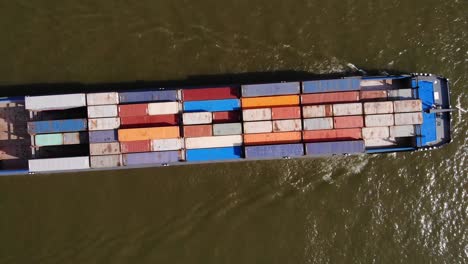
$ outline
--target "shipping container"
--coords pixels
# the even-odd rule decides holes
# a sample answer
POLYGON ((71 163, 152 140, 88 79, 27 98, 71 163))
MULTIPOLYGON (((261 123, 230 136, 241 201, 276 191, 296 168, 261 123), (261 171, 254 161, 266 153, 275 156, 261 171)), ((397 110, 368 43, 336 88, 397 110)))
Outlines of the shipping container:
POLYGON ((354 141, 344 141, 328 142, 306 143, 305 145, 306 155, 311 156, 324 156, 344 154, 355 154, 364 153, 365 150, 364 141, 360 140, 354 141))
POLYGON ((368 127, 375 127, 390 126, 394 125, 394 118, 393 114, 380 114, 376 115, 366 115, 365 118, 365 126, 368 127))
POLYGON ((179 102, 160 102, 156 103, 149 103, 148 106, 148 115, 161 115, 176 114, 180 112, 180 110, 181 106, 179 102))
POLYGON ((242 108, 260 108, 264 107, 283 106, 299 105, 299 96, 297 95, 289 95, 285 96, 279 96, 259 97, 241 98, 242 104, 242 108))
POLYGON ((256 121, 252 122, 244 122, 243 127, 244 133, 248 134, 257 133, 269 133, 273 131, 272 125, 272 121, 256 121))
POLYGON ((101 105, 114 105, 119 104, 119 96, 117 92, 105 92, 103 93, 88 93, 86 96, 87 100, 87 104, 88 106, 101 105))
POLYGON ((232 147, 211 148, 197 149, 190 149, 186 151, 186 160, 190 162, 211 161, 227 160, 238 159, 242 158, 243 154, 242 147, 240 146, 236 146, 232 147))
POLYGON ((356 90, 360 90, 360 78, 344 78, 346 79, 325 80, 305 81, 302 83, 303 89, 303 93, 314 93, 335 92, 352 91, 356 90))
POLYGON ((35 135, 34 138, 34 145, 37 146, 52 146, 63 145, 63 134, 61 133, 57 133, 53 134, 43 134, 35 135))
POLYGON ((301 131, 302 129, 302 120, 300 119, 290 119, 288 120, 274 120, 272 124, 273 128, 273 132, 280 132, 297 131, 301 131))
POLYGON ((362 107, 362 103, 347 103, 343 104, 333 104, 333 112, 334 116, 345 116, 358 115, 362 115, 363 111, 362 107))
POLYGON ((385 139, 378 138, 375 138, 371 139, 367 139, 365 140, 365 144, 366 148, 385 147, 398 145, 395 139, 393 138, 383 138, 385 139))
POLYGON ((270 144, 292 143, 296 143, 301 141, 301 132, 278 132, 274 133, 270 133, 250 134, 245 134, 244 137, 244 144, 247 145, 270 144))
POLYGON ((151 143, 152 149, 150 150, 155 151, 162 151, 179 150, 183 148, 184 148, 184 139, 180 138, 174 138, 170 139, 158 139, 152 140, 152 145, 151 143))
POLYGON ((284 144, 274 145, 252 146, 245 146, 245 154, 246 158, 252 159, 271 158, 291 157, 304 156, 304 147, 302 143, 297 143, 295 144, 284 144))
POLYGON ((184 125, 201 124, 208 124, 212 123, 212 113, 210 112, 193 112, 191 113, 183 113, 183 123, 184 125))
POLYGON ((422 110, 422 104, 421 100, 417 99, 419 100, 406 100, 394 101, 394 109, 395 113, 414 112, 421 112, 422 110))
POLYGON ((184 133, 183 137, 201 137, 212 136, 213 134, 213 126, 208 124, 206 125, 193 125, 185 126, 183 127, 184 133))
POLYGON ((301 95, 301 102, 303 105, 312 104, 321 104, 347 102, 355 102, 359 101, 359 92, 357 91, 353 91, 349 92, 324 93, 312 94, 305 94, 301 95))
POLYGON ((241 146, 243 141, 241 135, 231 135, 227 136, 218 136, 206 137, 186 138, 185 141, 185 145, 186 149, 190 149, 211 148, 226 147, 237 146, 241 146))
POLYGON ((151 145, 151 140, 138 140, 136 141, 132 141, 120 142, 120 145, 121 153, 131 153, 146 152, 150 152, 152 148, 151 145))
POLYGON ((302 113, 304 118, 308 118, 325 117, 329 117, 333 115, 333 109, 332 105, 309 105, 307 106, 303 106, 302 109, 303 113, 302 113))
POLYGON ((390 129, 390 137, 394 138, 399 137, 411 137, 416 135, 416 132, 415 125, 403 125, 399 126, 391 126, 390 129))
POLYGON ((122 158, 124 166, 148 165, 153 164, 162 164, 173 163, 177 162, 181 159, 181 155, 180 151, 162 151, 160 152, 152 152, 138 153, 134 153, 122 154, 122 158))
POLYGON ((90 151, 90 155, 105 155, 116 154, 120 154, 120 144, 117 142, 114 142, 110 143, 93 143, 89 144, 90 151))
POLYGON ((360 91, 360 100, 363 101, 383 101, 387 100, 387 90, 371 90, 369 91, 360 91))
POLYGON ((122 166, 121 155, 119 154, 117 155, 113 155, 95 156, 91 156, 90 159, 91 164, 91 168, 109 168, 122 166))
POLYGON ((70 132, 68 133, 63 133, 63 144, 65 145, 69 145, 84 144, 88 143, 88 134, 85 132, 70 132))
POLYGON ((178 101, 177 90, 161 90, 159 91, 143 91, 121 92, 119 94, 119 100, 121 104, 128 103, 150 102, 161 101, 178 101))
POLYGON ((350 128, 346 129, 335 129, 321 130, 317 130, 303 131, 303 142, 315 142, 326 141, 353 140, 362 139, 361 128, 350 128))
POLYGON ((207 100, 230 99, 234 99, 239 98, 239 87, 218 87, 216 88, 206 88, 186 89, 182 89, 183 101, 199 101, 207 100))
POLYGON ((110 117, 114 117, 118 116, 118 114, 117 105, 98 105, 96 106, 88 106, 87 109, 88 114, 88 118, 95 118, 110 117))
POLYGON ((117 130, 103 130, 99 131, 89 131, 88 133, 89 142, 92 143, 99 143, 114 142, 118 141, 118 135, 117 130))
POLYGON ((389 127, 365 127, 363 128, 362 129, 362 135, 364 139, 384 138, 388 138, 390 135, 389 131, 389 127))
POLYGON ((131 141, 146 140, 157 139, 176 138, 180 137, 180 128, 177 126, 171 126, 167 127, 161 127, 143 128, 121 129, 118 130, 118 137, 120 142, 131 141))
POLYGON ((271 117, 273 120, 292 119, 300 119, 301 117, 301 110, 299 106, 288 106, 284 107, 273 107, 271 110, 271 117))
POLYGON ((390 88, 393 82, 393 80, 391 79, 380 78, 376 79, 365 79, 361 80, 360 85, 363 88, 361 89, 378 90, 384 90, 390 88))
POLYGON ((364 114, 368 115, 373 114, 389 114, 393 113, 393 102, 391 101, 387 101, 383 102, 368 102, 364 103, 364 114))
POLYGON ((38 121, 28 122, 28 133, 32 135, 37 134, 55 133, 66 132, 72 132, 85 131, 87 128, 87 119, 67 119, 65 120, 58 120, 42 121, 38 121))
POLYGON ((59 95, 37 96, 25 96, 25 107, 27 110, 34 111, 59 110, 75 108, 84 107, 86 106, 86 97, 84 93, 78 94, 65 94, 59 95))
POLYGON ((300 86, 301 88, 300 82, 284 82, 282 83, 272 83, 260 84, 242 85, 242 97, 251 97, 270 96, 281 95, 300 94, 300 86))
POLYGON ((261 108, 257 109, 247 109, 243 110, 243 120, 246 121, 254 121, 271 120, 272 116, 272 109, 270 108, 261 108))
POLYGON ((340 129, 345 128, 360 128, 364 126, 364 120, 362 116, 339 116, 333 118, 334 124, 334 128, 340 129))
POLYGON ((116 117, 112 117, 114 118, 104 118, 90 119, 88 120, 88 124, 89 130, 93 131, 98 130, 103 130, 118 129, 120 126, 120 118, 116 117))
POLYGON ((304 130, 316 130, 329 129, 333 129, 333 118, 329 117, 324 117, 326 118, 317 118, 303 119, 303 124, 304 130))
POLYGON ((412 113, 395 113, 395 125, 407 125, 422 124, 423 122, 422 112, 414 112, 412 113))
POLYGON ((144 116, 148 115, 148 104, 128 104, 126 105, 119 105, 118 108, 118 115, 121 117, 142 116, 144 116))
POLYGON ((221 124, 214 124, 213 127, 213 134, 214 136, 231 135, 241 135, 242 133, 242 124, 240 123, 225 123, 221 124))
POLYGON ((412 99, 413 97, 413 89, 396 89, 392 90, 388 90, 388 98, 391 100, 399 100, 412 99))
POLYGON ((120 117, 121 128, 140 128, 144 127, 165 126, 173 126, 179 124, 179 114, 171 114, 169 115, 165 115, 143 116, 132 116, 120 117))
POLYGON ((213 112, 212 117, 212 122, 215 123, 222 123, 237 122, 241 121, 241 116, 240 111, 225 111, 221 112, 213 112))
POLYGON ((89 162, 89 156, 83 156, 79 157, 56 158, 42 159, 37 159, 29 160, 29 172, 39 172, 60 171, 75 170, 86 169, 90 169, 89 162))
POLYGON ((240 99, 224 99, 222 100, 215 100, 195 101, 191 101, 183 103, 184 112, 212 112, 235 111, 240 109, 240 99))

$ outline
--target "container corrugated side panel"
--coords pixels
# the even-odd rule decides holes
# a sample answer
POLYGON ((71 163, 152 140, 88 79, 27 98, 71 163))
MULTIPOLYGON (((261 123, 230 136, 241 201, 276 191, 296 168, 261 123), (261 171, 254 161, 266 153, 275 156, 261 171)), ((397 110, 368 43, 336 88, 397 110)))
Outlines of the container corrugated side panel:
POLYGON ((392 100, 397 100, 412 99, 413 97, 413 89, 396 89, 392 90, 388 90, 388 98, 392 100))
POLYGON ((99 105, 95 106, 88 106, 87 109, 88 114, 88 118, 95 118, 110 117, 114 117, 118 116, 117 105, 99 105))
POLYGON ((241 115, 240 111, 223 111, 221 112, 213 112, 212 121, 214 123, 220 123, 237 122, 241 121, 241 115))
POLYGON ((186 138, 185 141, 185 145, 186 149, 212 148, 224 147, 241 146, 243 141, 242 136, 240 135, 230 135, 228 136, 216 136, 208 137, 186 138))
POLYGON ((118 130, 118 137, 120 142, 127 141, 148 140, 153 139, 157 139, 176 138, 180 137, 180 128, 177 126, 169 126, 167 127, 159 127, 143 128, 121 129, 118 130))
POLYGON ((242 124, 240 123, 224 123, 220 124, 214 124, 213 127, 213 134, 214 136, 229 135, 241 135, 242 133, 242 124))
POLYGON ((183 148, 184 146, 184 139, 180 138, 175 138, 171 139, 160 139, 152 140, 152 145, 151 143, 152 149, 150 150, 155 151, 162 151, 179 150, 183 148))
POLYGON ((302 120, 300 119, 287 119, 285 120, 274 120, 272 124, 273 128, 273 132, 278 132, 297 131, 301 131, 302 129, 302 120))
POLYGON ((178 102, 159 102, 157 103, 149 103, 148 106, 148 114, 151 115, 162 115, 175 114, 179 113, 180 109, 180 103, 178 102))
POLYGON ((269 133, 273 131, 272 122, 273 121, 256 121, 252 122, 244 122, 243 127, 244 133, 248 134, 257 133, 269 133))
POLYGON ((186 151, 186 157, 187 161, 212 161, 227 160, 240 159, 243 155, 243 151, 241 146, 235 146, 233 147, 212 148, 196 149, 190 149, 186 151))
POLYGON ((120 142, 120 148, 122 153, 127 153, 146 152, 150 152, 151 150, 151 141, 149 140, 140 140, 138 141, 132 141, 120 142))
POLYGON ((87 104, 88 106, 97 105, 115 105, 119 103, 119 96, 117 92, 105 92, 103 93, 88 93, 86 97, 87 97, 87 104))
POLYGON ((119 155, 115 155, 95 156, 91 156, 90 158, 91 168, 109 168, 122 166, 121 156, 120 154, 119 155))
POLYGON ((362 134, 364 139, 383 138, 388 138, 390 135, 389 131, 389 127, 364 127, 366 128, 362 128, 362 134))
POLYGON ((307 81, 303 82, 303 93, 315 93, 332 92, 349 91, 360 90, 360 79, 356 78, 349 78, 345 79, 323 80, 307 81))
POLYGON ((306 155, 311 156, 326 156, 344 154, 353 154, 364 153, 365 150, 364 141, 360 140, 355 141, 344 141, 328 142, 306 143, 305 146, 306 151, 306 155))
POLYGON ((113 142, 111 143, 93 143, 89 144, 90 150, 90 154, 93 155, 105 155, 116 154, 120 154, 120 143, 118 142, 113 142))
POLYGON ((279 95, 300 94, 300 86, 301 86, 299 82, 286 82, 282 83, 270 83, 262 84, 242 85, 242 97, 249 97, 270 96, 279 95))
POLYGON ((183 117, 182 117, 184 126, 185 125, 202 124, 208 124, 212 123, 212 113, 208 112, 195 112, 191 113, 183 113, 183 117))
POLYGON ((224 99, 222 100, 216 100, 194 101, 183 102, 183 108, 185 112, 212 112, 231 111, 240 110, 240 99, 224 99))
POLYGON ((212 88, 207 88, 185 89, 182 90, 182 96, 184 101, 196 101, 209 100, 230 99, 234 99, 239 97, 239 87, 214 87, 212 88))
POLYGON ((368 127, 375 127, 390 126, 394 125, 394 115, 392 114, 380 114, 376 115, 366 115, 365 118, 365 126, 368 127))
POLYGON ((143 116, 144 116, 148 115, 148 104, 128 104, 126 105, 119 105, 118 108, 118 115, 121 117, 143 116))
POLYGON ((353 140, 362 139, 362 135, 361 128, 349 128, 347 129, 339 129, 321 130, 317 130, 303 131, 303 142, 316 142, 346 140, 353 140))
POLYGON ((169 115, 165 115, 143 116, 132 116, 120 117, 121 128, 139 128, 143 127, 164 126, 173 126, 179 123, 179 114, 171 114, 169 115))
POLYGON ((43 134, 35 135, 34 138, 35 146, 53 146, 62 145, 64 144, 63 139, 63 135, 62 133, 58 133, 56 134, 43 134))
POLYGON ((103 130, 118 129, 120 126, 120 118, 116 117, 112 117, 110 118, 100 118, 90 119, 88 120, 88 124, 89 130, 94 131, 99 130, 103 130))
POLYGON ((59 95, 37 96, 29 96, 25 97, 25 107, 27 110, 36 111, 55 110, 68 109, 82 107, 86 107, 86 95, 83 93, 79 94, 67 94, 59 95))
POLYGON ((334 128, 340 129, 349 128, 359 128, 364 126, 364 120, 363 116, 338 116, 333 118, 334 124, 334 128))
POLYGON ((412 112, 418 112, 422 111, 422 104, 421 100, 417 99, 419 100, 404 100, 394 101, 394 109, 395 113, 412 112))
POLYGON ((243 109, 252 108, 272 107, 277 106, 292 106, 299 105, 299 96, 297 95, 284 95, 280 96, 276 96, 256 97, 247 97, 241 98, 241 104, 243 109))
POLYGON ((68 145, 83 144, 88 143, 88 134, 85 132, 71 132, 69 133, 63 133, 63 143, 64 145, 68 145))
POLYGON ((248 134, 244 134, 244 144, 247 145, 274 144, 296 143, 300 142, 302 138, 301 132, 292 131, 294 132, 280 132, 270 133, 248 134))
POLYGON ((90 143, 97 143, 114 142, 118 141, 118 135, 117 130, 102 130, 100 131, 89 131, 88 137, 90 143))
POLYGON ((187 125, 183 127, 184 135, 182 136, 187 137, 201 137, 212 136, 213 134, 213 126, 210 124, 206 124, 208 125, 187 125))
POLYGON ((154 152, 136 153, 122 154, 123 163, 125 166, 144 165, 155 164, 172 163, 180 161, 180 151, 163 151, 161 152, 154 152))
POLYGON ((329 117, 324 117, 326 118, 317 118, 303 119, 303 126, 304 130, 316 130, 329 129, 333 129, 333 118, 329 117))
POLYGON ((310 105, 308 106, 304 106, 302 107, 303 115, 304 118, 308 118, 325 117, 329 117, 333 116, 333 109, 332 105, 310 105))
POLYGON ((302 143, 298 143, 296 144, 284 144, 274 145, 252 146, 245 146, 245 155, 247 159, 252 158, 250 159, 261 158, 268 158, 291 157, 304 156, 304 148, 302 143))
POLYGON ((409 137, 416 136, 416 132, 415 125, 403 125, 399 126, 391 126, 390 129, 390 137, 409 137))
POLYGON ((165 101, 177 101, 178 98, 176 90, 163 90, 161 91, 139 91, 125 92, 121 92, 119 93, 119 97, 120 103, 135 103, 142 102, 165 101))
POLYGON ((89 169, 90 167, 89 160, 89 156, 84 156, 80 157, 75 157, 59 158, 43 159, 39 159, 29 160, 29 171, 34 172, 62 171, 70 170, 89 169))
POLYGON ((345 104, 333 104, 333 115, 336 116, 343 116, 358 115, 362 115, 363 112, 362 103, 347 103, 345 104))
POLYGON ((68 119, 66 120, 58 120, 42 121, 38 121, 28 122, 28 134, 42 134, 51 133, 70 132, 85 131, 87 128, 87 119, 68 119))
POLYGON ((368 115, 369 114, 388 114, 393 113, 393 102, 391 101, 387 101, 383 102, 368 102, 364 103, 364 114, 368 115))
POLYGON ((410 125, 421 124, 423 123, 423 119, 422 112, 414 112, 410 113, 395 113, 394 117, 395 119, 395 125, 410 125))
POLYGON ((367 139, 365 140, 365 144, 366 148, 371 148, 384 147, 393 146, 397 145, 395 138, 375 138, 371 139, 367 139))
POLYGON ((272 109, 270 108, 260 108, 258 109, 247 109, 243 110, 243 121, 254 121, 271 120, 272 116, 272 109))
POLYGON ((301 97, 301 102, 303 105, 312 104, 325 104, 329 103, 350 102, 355 102, 359 101, 359 97, 360 95, 359 91, 350 91, 348 92, 334 92, 328 93, 306 94, 302 94, 301 97))
POLYGON ((273 107, 271 110, 271 119, 275 120, 290 119, 300 119, 301 117, 301 108, 298 106, 289 106, 285 107, 273 107))

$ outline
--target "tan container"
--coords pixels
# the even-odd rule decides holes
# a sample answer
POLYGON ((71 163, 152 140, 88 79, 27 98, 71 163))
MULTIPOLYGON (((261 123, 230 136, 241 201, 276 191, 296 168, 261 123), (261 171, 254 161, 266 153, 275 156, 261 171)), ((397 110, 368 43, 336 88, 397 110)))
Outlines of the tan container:
POLYGON ((256 121, 254 122, 244 122, 243 129, 244 127, 244 133, 250 134, 253 133, 269 133, 273 131, 272 125, 272 121, 256 121))
POLYGON ((151 115, 159 115, 176 114, 179 112, 180 108, 181 107, 179 102, 160 102, 156 103, 148 103, 148 114, 151 115))
POLYGON ((117 92, 106 92, 102 93, 89 93, 86 95, 87 103, 88 106, 93 105, 106 105, 119 104, 119 97, 117 92))
POLYGON ((118 129, 120 126, 120 118, 116 117, 112 117, 110 118, 104 118, 88 119, 88 128, 90 131, 103 130, 107 130, 118 129))
POLYGON ((422 110, 422 105, 421 100, 417 99, 419 100, 406 100, 394 101, 394 109, 395 113, 414 112, 421 112, 422 110))
POLYGON ((272 118, 272 109, 270 108, 261 108, 257 109, 249 109, 243 110, 243 120, 246 121, 254 121, 271 120, 272 118))
POLYGON ((183 124, 187 125, 198 124, 208 124, 212 123, 212 113, 210 112, 191 112, 189 113, 183 113, 183 124))
POLYGON ((415 112, 411 113, 396 113, 395 116, 395 125, 410 125, 421 124, 423 123, 423 119, 422 114, 421 112, 415 112))
POLYGON ((303 121, 304 123, 303 128, 304 126, 304 130, 316 130, 329 129, 333 129, 333 118, 329 117, 324 117, 326 118, 316 118, 304 119, 303 121))
POLYGON ((275 144, 286 143, 293 143, 300 142, 302 137, 300 132, 279 132, 275 133, 271 133, 249 134, 245 134, 244 137, 244 144, 247 145, 266 144, 270 144, 277 143, 275 144))
POLYGON ((384 147, 397 145, 397 143, 395 139, 393 138, 387 138, 383 139, 377 138, 373 138, 375 139, 368 139, 364 140, 365 142, 365 146, 368 147, 384 147))
POLYGON ((120 154, 119 155, 115 155, 95 156, 91 156, 90 159, 91 168, 108 168, 122 166, 121 156, 120 154))
POLYGON ((99 105, 95 106, 88 106, 87 109, 88 114, 88 118, 94 118, 113 117, 117 117, 118 115, 117 105, 99 105))
POLYGON ((159 127, 145 128, 123 129, 118 129, 118 137, 121 142, 127 141, 150 140, 155 139, 180 138, 180 130, 178 126, 170 126, 168 127, 159 127))
POLYGON ((95 155, 105 155, 116 154, 120 154, 120 143, 118 142, 114 142, 110 143, 91 143, 89 144, 90 150, 90 154, 94 156, 95 155))
POLYGON ((273 132, 280 132, 297 131, 301 131, 302 129, 302 123, 301 119, 292 119, 288 120, 277 120, 273 121, 273 132))
POLYGON ((376 115, 366 115, 365 118, 365 127, 376 127, 389 126, 393 126, 394 124, 394 118, 393 114, 380 114, 376 115))
POLYGON ((184 146, 184 140, 180 138, 174 138, 170 139, 158 139, 152 140, 152 144, 151 145, 152 151, 163 151, 178 150, 183 148, 184 146))
POLYGON ((393 102, 391 101, 387 101, 383 102, 368 102, 364 103, 364 114, 368 115, 373 114, 389 114, 393 113, 393 102))
POLYGON ((325 117, 329 117, 333 115, 333 109, 332 105, 311 105, 309 106, 304 106, 302 107, 303 113, 303 118, 308 118, 325 117))
POLYGON ((390 136, 389 131, 389 127, 365 127, 363 128, 362 129, 362 135, 363 139, 386 138, 387 138, 390 136))
POLYGON ((416 135, 415 125, 402 125, 400 126, 394 126, 390 127, 390 137, 411 137, 416 135))
POLYGON ((241 99, 242 103, 242 108, 258 108, 263 107, 282 106, 299 105, 299 96, 297 95, 289 95, 287 96, 271 96, 259 97, 243 98, 241 99))
POLYGON ((216 136, 208 137, 186 138, 185 141, 185 145, 186 149, 190 149, 211 148, 226 147, 237 146, 241 146, 243 141, 242 136, 243 135, 230 135, 228 136, 216 136))
POLYGON ((362 103, 348 103, 344 104, 333 104, 333 112, 334 116, 343 116, 358 115, 362 115, 362 103))

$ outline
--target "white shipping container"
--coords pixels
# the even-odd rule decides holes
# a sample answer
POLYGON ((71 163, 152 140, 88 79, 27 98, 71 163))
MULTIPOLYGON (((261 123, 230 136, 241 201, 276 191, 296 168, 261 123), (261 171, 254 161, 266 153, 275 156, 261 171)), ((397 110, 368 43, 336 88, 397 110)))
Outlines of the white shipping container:
POLYGON ((119 97, 117 92, 105 92, 103 93, 88 93, 86 97, 87 97, 87 105, 106 105, 119 104, 119 97))
POLYGON ((394 101, 394 109, 395 113, 412 112, 418 112, 422 111, 422 105, 421 100, 417 99, 419 100, 404 100, 394 101))
POLYGON ((379 139, 387 138, 390 136, 389 129, 389 127, 365 127, 363 128, 362 129, 362 133, 363 139, 370 139, 381 138, 379 139))
POLYGON ((153 152, 154 151, 163 151, 178 150, 184 148, 184 140, 180 138, 174 138, 172 139, 158 139, 152 140, 151 147, 153 152))
POLYGON ((230 135, 228 136, 214 136, 208 137, 186 138, 185 141, 185 145, 186 149, 192 149, 211 148, 224 147, 241 146, 243 142, 242 135, 230 135))
POLYGON ((244 122, 244 133, 248 134, 257 133, 269 133, 273 131, 272 126, 272 121, 256 121, 254 122, 244 122))
POLYGON ((273 121, 273 132, 278 132, 297 131, 301 131, 302 129, 302 120, 300 119, 291 119, 287 120, 277 120, 273 121))
POLYGON ((395 138, 388 138, 382 139, 378 138, 375 138, 371 139, 365 139, 364 142, 366 147, 384 147, 397 145, 395 138))
POLYGON ((84 156, 80 157, 57 158, 41 159, 37 159, 29 160, 29 171, 34 172, 62 171, 71 170, 88 169, 90 168, 89 161, 89 156, 84 156))
POLYGON ((110 117, 114 117, 118 116, 118 109, 117 105, 98 105, 96 106, 88 106, 87 110, 88 114, 88 118, 95 118, 110 117))
POLYGON ((58 110, 69 109, 73 108, 84 107, 86 106, 86 97, 84 93, 80 94, 64 94, 60 95, 38 96, 29 96, 25 97, 25 109, 33 111, 58 110))
POLYGON ((411 113, 396 113, 395 116, 395 125, 410 125, 421 124, 423 123, 423 119, 422 114, 421 112, 415 112, 411 113))
POLYGON ((413 90, 411 89, 394 89, 392 90, 388 90, 388 98, 391 99, 395 100, 412 99, 413 97, 413 90))
POLYGON ((380 114, 376 115, 366 115, 365 118, 365 126, 368 127, 375 127, 390 126, 394 125, 394 119, 393 114, 380 114))
POLYGON ((113 118, 104 118, 88 119, 88 127, 90 131, 101 130, 105 130, 118 129, 120 126, 120 118, 116 117, 111 117, 113 118))
POLYGON ((119 154, 120 152, 120 143, 118 142, 113 142, 109 143, 91 143, 89 144, 90 152, 91 155, 100 155, 119 154))
POLYGON ((302 108, 303 118, 308 118, 323 117, 332 116, 333 112, 333 108, 332 105, 311 105, 307 106, 303 106, 302 108))
POLYGON ((246 121, 252 121, 271 120, 272 118, 272 112, 271 108, 261 108, 257 109, 249 109, 243 110, 243 120, 246 121))
POLYGON ((148 114, 151 115, 158 115, 175 114, 179 113, 180 107, 181 107, 179 102, 160 102, 156 103, 148 103, 148 114))
POLYGON ((329 117, 325 117, 327 118, 318 118, 304 119, 304 125, 303 123, 304 130, 318 130, 329 129, 333 129, 333 118, 329 117))
POLYGON ((334 116, 341 116, 358 115, 362 115, 362 103, 347 103, 343 104, 333 104, 333 112, 334 116))
POLYGON ((416 134, 416 130, 414 125, 402 125, 400 126, 391 126, 390 129, 390 137, 408 137, 415 136, 416 134))
POLYGON ((364 114, 368 115, 371 114, 388 114, 393 113, 393 102, 391 101, 387 101, 383 102, 368 102, 364 103, 364 114))
POLYGON ((212 123, 212 113, 210 112, 191 112, 189 113, 183 113, 183 124, 187 125, 198 124, 208 124, 212 123))
POLYGON ((91 156, 90 158, 91 168, 108 168, 122 166, 122 155, 118 154, 120 155, 113 155, 95 156, 91 156))
POLYGON ((229 135, 241 135, 242 133, 242 124, 240 123, 222 123, 220 124, 213 124, 213 134, 214 136, 229 135))

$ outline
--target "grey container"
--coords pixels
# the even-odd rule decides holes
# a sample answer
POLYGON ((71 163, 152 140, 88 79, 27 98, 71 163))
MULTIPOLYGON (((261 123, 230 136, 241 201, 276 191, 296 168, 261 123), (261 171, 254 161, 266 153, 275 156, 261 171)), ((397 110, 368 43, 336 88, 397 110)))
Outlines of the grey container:
POLYGON ((270 158, 287 157, 304 156, 304 148, 302 143, 295 144, 285 144, 273 145, 251 146, 245 146, 245 158, 270 158))
POLYGON ((154 152, 136 153, 122 154, 123 164, 126 166, 141 165, 152 164, 156 164, 171 163, 178 162, 180 158, 180 151, 165 151, 161 152, 154 152))
POLYGON ((117 167, 122 166, 121 155, 105 155, 103 156, 91 156, 90 158, 90 162, 91 168, 106 168, 117 167))
POLYGON ((343 154, 353 154, 364 153, 365 149, 364 140, 359 140, 357 141, 343 141, 329 142, 307 143, 305 145, 306 155, 311 156, 328 156, 336 154, 336 155, 343 154))
POLYGON ((242 124, 240 123, 223 123, 219 124, 214 124, 213 127, 213 134, 214 136, 229 135, 241 135, 242 133, 242 124))
POLYGON ((413 95, 414 94, 413 89, 391 89, 393 90, 388 90, 388 99, 393 100, 397 100, 410 99, 414 98, 413 95))
POLYGON ((271 96, 275 95, 279 95, 300 94, 300 82, 285 82, 283 83, 276 83, 260 84, 246 85, 242 85, 241 90, 242 88, 242 96, 245 97, 271 96))
POLYGON ((325 117, 327 118, 316 118, 304 119, 303 122, 304 122, 303 129, 306 130, 316 130, 329 129, 333 129, 333 118, 329 117, 325 117))
POLYGON ((66 145, 84 144, 88 143, 88 134, 85 132, 74 132, 70 133, 63 133, 63 144, 66 145))
POLYGON ((102 130, 100 131, 89 131, 89 142, 92 143, 102 143, 117 142, 118 140, 118 134, 117 130, 102 130))

